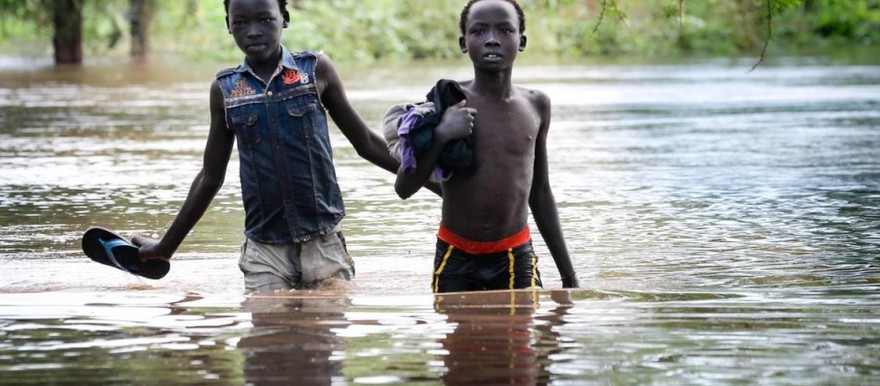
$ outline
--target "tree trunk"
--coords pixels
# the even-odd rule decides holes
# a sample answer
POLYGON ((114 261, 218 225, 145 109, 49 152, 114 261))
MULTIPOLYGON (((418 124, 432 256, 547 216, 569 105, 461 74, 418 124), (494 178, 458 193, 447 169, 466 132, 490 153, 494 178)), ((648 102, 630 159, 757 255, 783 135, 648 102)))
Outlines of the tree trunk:
POLYGON ((138 61, 145 61, 149 58, 150 48, 150 32, 152 19, 156 9, 156 0, 130 0, 130 14, 131 54, 132 58, 138 61))
POLYGON ((55 61, 56 64, 81 64, 83 59, 82 50, 82 33, 83 27, 82 10, 83 0, 57 0, 52 3, 53 22, 54 28, 53 44, 55 61))

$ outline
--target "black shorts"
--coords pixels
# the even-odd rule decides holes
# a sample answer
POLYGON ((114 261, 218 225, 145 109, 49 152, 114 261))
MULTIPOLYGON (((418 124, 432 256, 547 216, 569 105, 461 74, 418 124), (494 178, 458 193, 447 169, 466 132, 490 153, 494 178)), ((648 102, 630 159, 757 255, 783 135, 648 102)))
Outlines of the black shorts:
POLYGON ((486 290, 541 288, 540 274, 537 266, 538 258, 534 253, 531 241, 513 248, 499 252, 484 254, 470 254, 443 241, 438 239, 434 265, 432 288, 434 293, 486 290))

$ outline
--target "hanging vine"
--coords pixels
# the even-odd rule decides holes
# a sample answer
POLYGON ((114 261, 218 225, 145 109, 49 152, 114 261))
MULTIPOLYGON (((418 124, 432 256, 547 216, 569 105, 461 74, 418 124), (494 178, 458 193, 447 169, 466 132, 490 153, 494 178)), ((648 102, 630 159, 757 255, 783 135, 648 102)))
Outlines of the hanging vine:
POLYGON ((767 34, 760 56, 758 60, 752 67, 748 72, 752 72, 764 61, 769 44, 773 34, 772 24, 773 18, 773 10, 772 6, 773 0, 766 0, 767 8, 766 6, 767 30, 767 34))
MULTIPOLYGON (((804 0, 764 0, 766 12, 765 16, 766 20, 766 35, 760 55, 757 60, 748 72, 752 72, 760 65, 764 62, 770 42, 773 37, 773 19, 774 7, 780 9, 794 6, 799 4, 804 0)), ((600 9, 597 21, 592 30, 592 35, 596 34, 601 26, 610 7, 612 7, 618 13, 621 23, 626 26, 626 22, 619 9, 616 0, 602 0, 600 9)), ((685 33, 684 27, 685 7, 685 0, 677 0, 678 39, 682 40, 685 33)))
POLYGON ((598 19, 592 30, 591 35, 595 35, 598 31, 601 25, 604 20, 609 8, 613 10, 617 15, 618 20, 627 30, 631 30, 626 20, 625 16, 619 7, 616 0, 602 0, 601 4, 601 8, 598 17, 598 19))
POLYGON ((597 21, 592 30, 591 35, 595 35, 598 31, 604 19, 607 9, 607 0, 603 0, 601 4, 601 8, 598 17, 597 21))
POLYGON ((680 41, 683 35, 684 15, 684 6, 685 0, 678 0, 678 9, 679 35, 679 39, 680 41))

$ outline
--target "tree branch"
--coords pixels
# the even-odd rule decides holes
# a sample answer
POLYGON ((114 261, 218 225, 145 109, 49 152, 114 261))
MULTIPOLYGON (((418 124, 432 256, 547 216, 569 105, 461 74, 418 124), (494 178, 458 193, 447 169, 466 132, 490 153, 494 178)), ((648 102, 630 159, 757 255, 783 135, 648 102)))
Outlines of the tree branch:
POLYGON ((600 27, 604 19, 607 9, 607 4, 608 0, 602 0, 602 4, 599 16, 597 22, 594 27, 591 33, 591 35, 595 35, 600 27))
POLYGON ((766 0, 767 8, 767 37, 765 41, 763 46, 762 51, 758 60, 752 67, 748 72, 749 74, 753 71, 764 61, 769 44, 773 34, 772 25, 772 0, 766 0))
POLYGON ((684 1, 686 0, 680 0, 678 1, 679 9, 679 15, 678 19, 679 23, 679 37, 680 41, 683 34, 683 28, 684 6, 684 1))

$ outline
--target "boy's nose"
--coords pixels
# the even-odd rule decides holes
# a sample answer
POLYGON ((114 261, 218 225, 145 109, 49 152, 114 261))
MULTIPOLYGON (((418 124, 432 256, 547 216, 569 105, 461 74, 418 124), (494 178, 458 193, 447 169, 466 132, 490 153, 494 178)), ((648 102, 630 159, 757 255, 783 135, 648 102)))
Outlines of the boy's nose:
POLYGON ((499 41, 494 33, 490 33, 485 42, 486 46, 500 46, 500 41, 499 41))
POLYGON ((259 27, 255 26, 251 26, 247 31, 247 36, 250 37, 256 37, 261 36, 262 32, 259 27))

